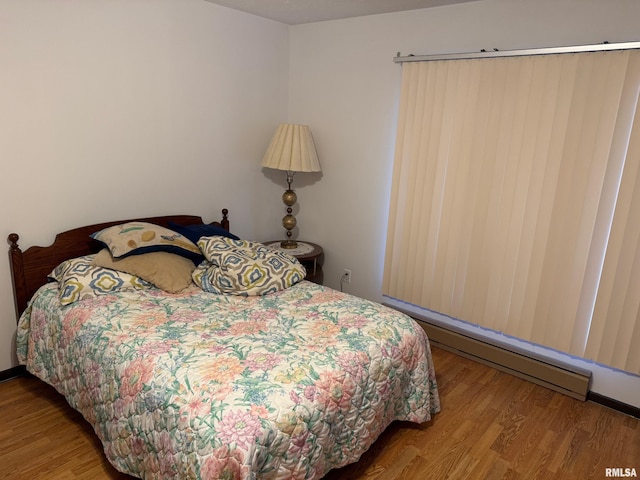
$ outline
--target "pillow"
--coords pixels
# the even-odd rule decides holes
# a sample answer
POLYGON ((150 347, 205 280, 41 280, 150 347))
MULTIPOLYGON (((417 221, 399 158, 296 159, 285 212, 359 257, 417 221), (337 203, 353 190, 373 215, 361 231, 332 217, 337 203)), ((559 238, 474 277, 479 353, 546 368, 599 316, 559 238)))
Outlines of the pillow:
POLYGON ((179 233, 190 240, 196 245, 201 237, 218 236, 222 236, 238 240, 239 238, 220 226, 207 224, 181 225, 174 222, 169 222, 168 227, 173 230, 179 233))
POLYGON ((67 305, 82 299, 100 295, 108 294, 123 290, 130 290, 150 288, 151 284, 136 276, 121 272, 92 265, 95 255, 88 255, 61 262, 48 276, 59 283, 59 298, 62 305, 67 305))
POLYGON ((202 237, 198 243, 207 261, 196 268, 192 276, 194 281, 199 287, 208 292, 222 294, 247 295, 264 295, 288 288, 304 279, 306 274, 305 268, 294 258, 282 252, 269 248, 262 244, 243 240, 235 240, 225 237, 202 237))
POLYGON ((93 264, 97 266, 111 269, 137 276, 163 290, 172 293, 176 293, 188 287, 192 282, 192 274, 195 266, 191 260, 175 254, 161 251, 129 256, 124 258, 114 259, 108 249, 103 249, 94 257, 93 264))
POLYGON ((177 254, 190 259, 196 264, 203 260, 201 252, 195 244, 177 232, 157 225, 145 222, 128 222, 123 224, 116 225, 91 234, 91 237, 102 243, 107 247, 114 258, 118 258, 145 253, 163 251, 177 254))

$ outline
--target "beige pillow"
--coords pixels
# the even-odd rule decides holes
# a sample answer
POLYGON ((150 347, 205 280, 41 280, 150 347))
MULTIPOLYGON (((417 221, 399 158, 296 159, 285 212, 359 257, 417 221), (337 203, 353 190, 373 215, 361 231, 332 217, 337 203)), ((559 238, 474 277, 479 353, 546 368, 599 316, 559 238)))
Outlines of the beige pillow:
POLYGON ((192 282, 192 276, 195 266, 192 261, 179 255, 166 252, 155 252, 133 255, 119 259, 114 259, 108 249, 102 249, 95 257, 93 261, 94 265, 127 273, 137 276, 163 290, 172 293, 176 293, 188 287, 192 282))

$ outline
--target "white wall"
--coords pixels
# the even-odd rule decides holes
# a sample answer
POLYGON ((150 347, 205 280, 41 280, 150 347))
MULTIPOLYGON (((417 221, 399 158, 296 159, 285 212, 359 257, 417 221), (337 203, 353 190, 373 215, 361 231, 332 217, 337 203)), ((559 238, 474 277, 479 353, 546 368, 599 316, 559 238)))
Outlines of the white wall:
MULTIPOLYGON (((395 135, 395 126, 400 83, 401 66, 392 62, 395 55, 465 52, 496 48, 500 50, 640 40, 640 2, 636 0, 485 0, 450 6, 295 26, 291 30, 290 85, 290 121, 310 124, 323 168, 323 178, 312 185, 297 187, 300 210, 298 222, 302 237, 322 244, 326 252, 325 283, 336 288, 344 268, 352 269, 352 282, 344 290, 374 300, 381 300, 384 250, 395 135)), ((622 378, 621 382, 633 382, 631 393, 619 394, 597 378, 594 391, 640 406, 640 378, 622 378)))
MULTIPOLYGON (((207 220, 219 219, 222 207, 229 208, 233 230, 244 237, 255 238, 258 231, 271 234, 264 205, 270 185, 258 165, 277 124, 287 117, 289 36, 288 26, 198 0, 0 0, 0 238, 17 231, 21 247, 51 244, 55 232, 102 221, 176 213, 200 214, 207 220)), ((0 255, 0 371, 15 365, 14 347, 16 322, 7 254, 0 255)), ((275 218, 281 217, 277 196, 275 218)))

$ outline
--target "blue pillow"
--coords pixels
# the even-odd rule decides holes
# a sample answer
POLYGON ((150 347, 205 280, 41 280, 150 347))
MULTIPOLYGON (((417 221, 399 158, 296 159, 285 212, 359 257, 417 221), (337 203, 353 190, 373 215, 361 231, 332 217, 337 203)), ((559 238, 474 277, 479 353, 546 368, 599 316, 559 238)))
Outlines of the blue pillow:
POLYGON ((174 222, 169 222, 168 227, 172 230, 187 238, 194 243, 197 244, 201 237, 221 236, 233 239, 234 240, 239 240, 239 237, 232 234, 220 226, 207 224, 181 225, 174 222))

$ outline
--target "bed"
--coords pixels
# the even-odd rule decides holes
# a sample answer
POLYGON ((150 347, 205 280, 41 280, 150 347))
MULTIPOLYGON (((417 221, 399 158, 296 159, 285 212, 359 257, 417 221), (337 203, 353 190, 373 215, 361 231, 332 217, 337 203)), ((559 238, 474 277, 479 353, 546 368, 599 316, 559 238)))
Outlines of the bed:
MULTIPOLYGON (((174 215, 88 225, 59 234, 51 246, 20 249, 18 234, 9 235, 10 255, 18 322, 17 347, 19 360, 29 372, 57 389, 88 421, 102 442, 107 459, 119 471, 141 478, 218 479, 318 479, 330 470, 357 461, 391 422, 398 420, 419 423, 428 421, 440 409, 434 369, 427 336, 412 319, 389 308, 299 278, 299 269, 290 284, 262 294, 211 293, 195 282, 172 294, 144 280, 134 287, 80 295, 69 302, 61 267, 82 258, 94 260, 107 245, 94 234, 138 222, 159 226, 207 227, 199 216, 174 215)), ((220 221, 209 225, 230 231, 226 208, 220 221)), ((200 237, 197 245, 216 240, 237 244, 223 236, 200 237)), ((203 265, 192 259, 195 270, 203 265)))

